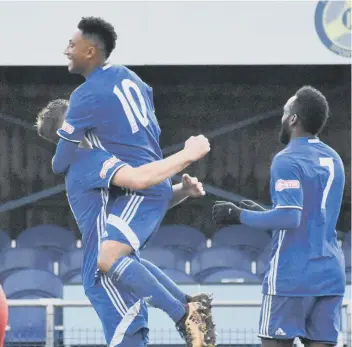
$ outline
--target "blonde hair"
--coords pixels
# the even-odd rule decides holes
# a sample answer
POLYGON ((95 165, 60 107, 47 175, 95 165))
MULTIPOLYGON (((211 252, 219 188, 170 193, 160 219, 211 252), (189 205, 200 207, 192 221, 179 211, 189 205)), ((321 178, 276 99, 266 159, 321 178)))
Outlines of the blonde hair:
POLYGON ((66 99, 57 99, 48 103, 48 105, 41 110, 38 114, 36 118, 36 122, 35 126, 37 130, 38 135, 47 140, 54 143, 58 143, 58 136, 56 132, 62 126, 69 103, 66 99))

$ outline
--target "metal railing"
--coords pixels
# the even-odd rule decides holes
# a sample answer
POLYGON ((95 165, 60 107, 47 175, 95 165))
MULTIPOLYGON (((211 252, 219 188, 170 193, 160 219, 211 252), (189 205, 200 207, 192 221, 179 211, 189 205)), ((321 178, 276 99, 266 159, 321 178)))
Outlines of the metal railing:
MULTIPOLYGON (((55 331, 62 330, 64 331, 64 327, 55 325, 54 315, 56 307, 74 308, 75 307, 92 307, 91 303, 87 300, 73 300, 51 299, 17 299, 13 300, 8 300, 9 307, 44 307, 46 310, 46 338, 45 347, 55 347, 55 331)), ((352 335, 352 300, 343 300, 343 309, 345 309, 347 326, 346 325, 344 346, 352 347, 352 343, 351 339, 352 335)), ((227 300, 225 301, 214 301, 212 304, 213 307, 227 307, 257 308, 261 306, 261 301, 241 301, 227 300)), ((301 345, 297 340, 296 345, 301 345)))

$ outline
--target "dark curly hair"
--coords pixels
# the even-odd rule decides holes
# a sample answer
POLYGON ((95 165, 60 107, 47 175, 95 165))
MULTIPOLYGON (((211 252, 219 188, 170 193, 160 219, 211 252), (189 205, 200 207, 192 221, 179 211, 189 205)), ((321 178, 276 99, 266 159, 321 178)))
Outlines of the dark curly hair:
POLYGON ((78 25, 78 29, 81 30, 84 36, 92 36, 101 43, 102 43, 103 47, 102 47, 106 59, 110 57, 111 52, 115 49, 117 37, 114 27, 112 25, 101 18, 95 17, 89 16, 91 17, 83 17, 78 25))
POLYGON ((290 114, 296 114, 302 125, 305 131, 314 135, 319 134, 324 127, 329 116, 329 105, 324 95, 320 91, 316 89, 311 86, 303 86, 295 94, 296 98, 293 103, 291 107, 290 114))
POLYGON ((62 126, 69 103, 67 100, 61 99, 57 99, 52 101, 38 113, 35 126, 37 130, 38 135, 47 140, 53 143, 58 143, 59 137, 57 134, 57 130, 62 126))

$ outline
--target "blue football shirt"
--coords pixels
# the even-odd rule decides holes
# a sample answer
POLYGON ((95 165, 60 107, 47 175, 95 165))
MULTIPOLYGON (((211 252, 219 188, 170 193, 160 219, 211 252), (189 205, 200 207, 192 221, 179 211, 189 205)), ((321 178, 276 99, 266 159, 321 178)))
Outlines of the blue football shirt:
MULTIPOLYGON (((101 238, 104 237, 105 227, 110 207, 121 192, 120 188, 110 187, 111 180, 116 172, 127 164, 116 157, 105 151, 85 149, 78 148, 75 153, 75 157, 66 175, 66 188, 68 200, 72 211, 82 236, 83 255, 82 274, 83 284, 85 291, 94 286, 97 280, 96 276, 97 265, 97 261, 101 238)), ((139 300, 135 295, 120 288, 114 288, 113 284, 106 279, 101 279, 101 285, 105 290, 116 310, 116 316, 111 318, 112 324, 116 324, 118 320, 128 316, 134 317, 133 321, 126 327, 128 335, 133 333, 143 327, 147 327, 147 322, 148 316, 146 303, 143 300, 137 312, 135 303, 139 300)), ((100 304, 95 301, 95 305, 100 304)))
POLYGON ((116 197, 118 192, 114 194, 109 190, 110 186, 110 182, 115 173, 122 167, 127 164, 109 153, 101 150, 94 150, 78 148, 75 154, 75 158, 68 171, 65 178, 66 192, 71 209, 82 236, 82 244, 84 251, 84 255, 82 271, 83 284, 86 289, 95 284, 95 273, 97 269, 97 260, 100 240, 104 231, 108 212, 108 204, 112 202, 116 197))
POLYGON ((336 152, 317 138, 309 138, 303 137, 295 139, 282 151, 275 156, 271 168, 271 192, 273 208, 277 209, 294 208, 302 210, 301 225, 295 229, 273 231, 273 244, 271 260, 263 282, 263 294, 290 296, 311 296, 344 295, 345 287, 344 256, 337 240, 336 226, 342 201, 345 179, 343 162, 336 152))
MULTIPOLYGON (((152 89, 133 72, 124 66, 111 65, 98 68, 89 75, 84 83, 73 92, 70 99, 69 106, 64 124, 58 131, 58 135, 62 138, 74 142, 79 142, 86 136, 94 148, 99 148, 111 153, 130 166, 135 167, 155 161, 163 158, 159 144, 160 128, 155 113, 152 89)), ((149 195, 164 196, 168 199, 172 196, 172 189, 171 180, 167 180, 140 193, 149 195)))

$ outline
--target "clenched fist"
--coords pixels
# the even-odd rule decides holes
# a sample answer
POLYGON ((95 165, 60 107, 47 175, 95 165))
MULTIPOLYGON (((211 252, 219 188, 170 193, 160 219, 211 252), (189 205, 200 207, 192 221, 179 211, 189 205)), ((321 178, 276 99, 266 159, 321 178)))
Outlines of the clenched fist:
POLYGON ((192 162, 197 161, 204 157, 210 150, 210 144, 208 139, 203 135, 199 135, 197 136, 191 136, 185 143, 184 150, 187 154, 189 158, 192 162))

